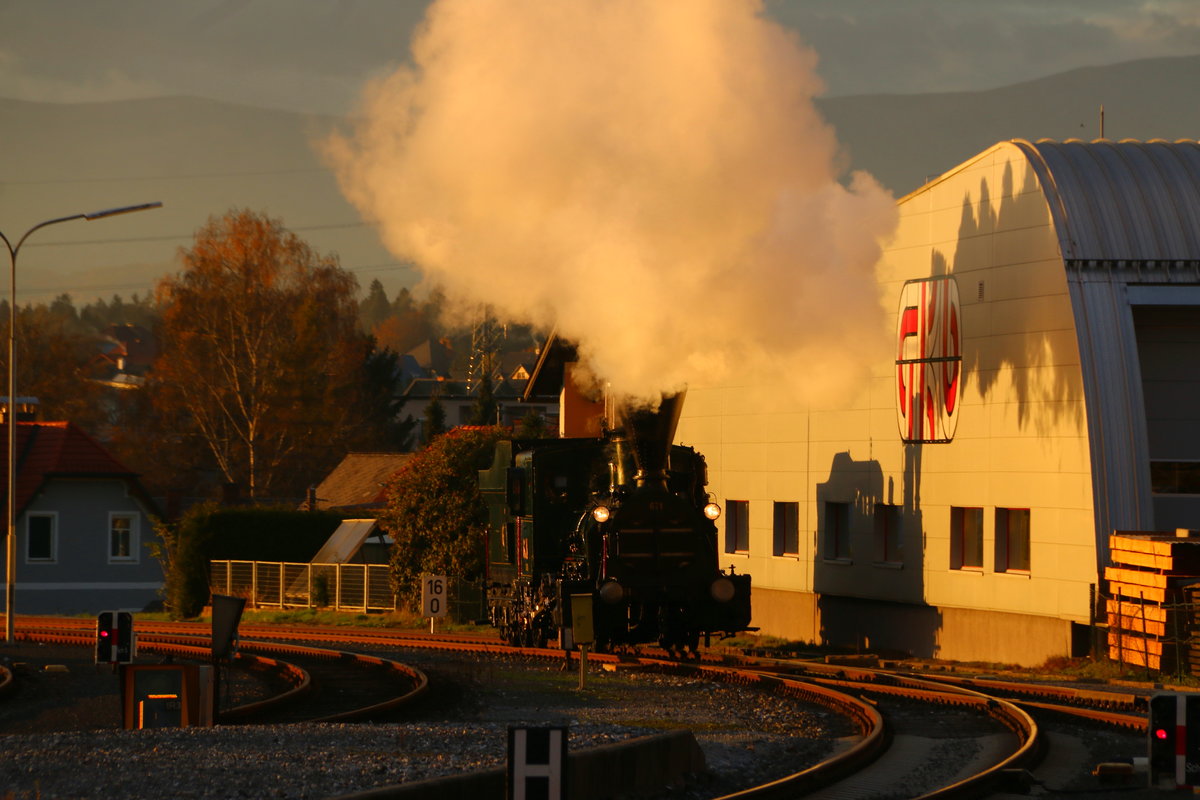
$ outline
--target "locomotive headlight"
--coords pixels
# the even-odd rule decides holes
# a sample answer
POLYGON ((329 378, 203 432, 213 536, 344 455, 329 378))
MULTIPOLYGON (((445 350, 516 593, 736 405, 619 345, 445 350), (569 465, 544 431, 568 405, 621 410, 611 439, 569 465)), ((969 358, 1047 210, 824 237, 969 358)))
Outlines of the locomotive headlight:
POLYGON ((592 515, 597 522, 603 523, 609 520, 611 516, 610 510, 605 506, 598 506, 592 510, 592 515))
POLYGON ((613 605, 621 602, 624 598, 625 593, 624 589, 618 581, 614 580, 609 580, 602 585, 599 590, 599 597, 606 603, 613 605))
POLYGON ((709 519, 714 521, 720 517, 722 510, 718 504, 714 502, 707 503, 703 510, 704 515, 709 519))
POLYGON ((714 600, 720 603, 726 603, 733 599, 735 592, 734 584, 727 577, 720 577, 710 585, 710 593, 714 600))

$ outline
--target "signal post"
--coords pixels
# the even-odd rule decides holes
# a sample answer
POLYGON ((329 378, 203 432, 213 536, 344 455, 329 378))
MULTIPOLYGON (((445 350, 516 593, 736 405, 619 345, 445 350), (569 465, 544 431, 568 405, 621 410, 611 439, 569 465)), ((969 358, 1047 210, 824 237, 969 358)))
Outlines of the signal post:
POLYGON ((1164 692, 1153 695, 1150 700, 1148 732, 1148 767, 1150 788, 1200 788, 1200 695, 1164 692))
POLYGON ((136 656, 136 637, 134 631, 132 613, 124 611, 105 611, 98 614, 96 625, 95 664, 107 663, 113 665, 113 670, 116 671, 116 665, 132 663, 136 656))

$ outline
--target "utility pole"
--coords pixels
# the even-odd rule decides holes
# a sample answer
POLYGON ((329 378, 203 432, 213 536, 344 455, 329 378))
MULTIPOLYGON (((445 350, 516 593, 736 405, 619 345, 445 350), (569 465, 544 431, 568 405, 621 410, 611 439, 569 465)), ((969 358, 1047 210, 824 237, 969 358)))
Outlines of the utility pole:
POLYGON ((475 390, 485 373, 490 375, 494 384, 500 380, 500 354, 506 338, 507 328, 498 323, 488 308, 481 308, 472 324, 472 339, 467 380, 469 391, 475 390))

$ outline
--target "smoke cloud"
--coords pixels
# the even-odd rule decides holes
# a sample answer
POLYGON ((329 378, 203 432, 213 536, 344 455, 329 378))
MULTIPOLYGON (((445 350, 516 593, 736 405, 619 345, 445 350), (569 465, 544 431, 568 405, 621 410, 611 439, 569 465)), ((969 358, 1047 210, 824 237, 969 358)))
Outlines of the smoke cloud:
POLYGON ((577 343, 588 368, 617 393, 649 398, 685 385, 792 380, 790 392, 803 393, 860 377, 863 364, 890 355, 874 269, 896 219, 892 198, 864 173, 840 183, 836 137, 811 102, 821 90, 814 54, 749 0, 691 0, 685 3, 630 0, 437 0, 413 40, 413 64, 369 85, 352 132, 326 143, 346 195, 379 229, 388 249, 415 264, 463 308, 489 304, 501 318, 548 328, 577 343))

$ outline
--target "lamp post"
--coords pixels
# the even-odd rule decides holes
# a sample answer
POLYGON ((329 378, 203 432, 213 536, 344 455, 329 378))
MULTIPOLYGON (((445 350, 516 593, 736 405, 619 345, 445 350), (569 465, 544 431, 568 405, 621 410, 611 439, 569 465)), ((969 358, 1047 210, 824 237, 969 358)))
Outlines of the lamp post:
POLYGON ((28 229, 17 241, 15 247, 1 231, 0 238, 7 247, 10 258, 10 286, 8 348, 7 457, 7 528, 6 551, 6 643, 15 643, 15 626, 16 518, 16 407, 15 366, 16 282, 16 266, 18 253, 25 240, 37 230, 55 224, 79 219, 92 220, 161 207, 161 202, 153 202, 61 217, 44 221, 28 229))

